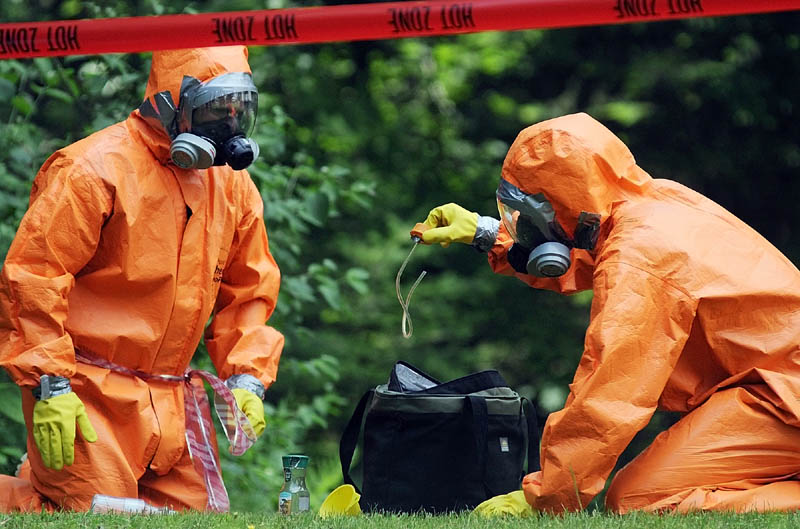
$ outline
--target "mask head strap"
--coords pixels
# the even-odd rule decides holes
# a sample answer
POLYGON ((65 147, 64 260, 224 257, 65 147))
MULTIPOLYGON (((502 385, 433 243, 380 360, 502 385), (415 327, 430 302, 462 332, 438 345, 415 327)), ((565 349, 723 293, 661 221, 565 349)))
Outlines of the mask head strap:
POLYGON ((574 235, 574 241, 575 247, 593 251, 596 243, 601 222, 601 215, 594 213, 589 213, 584 211, 580 214, 574 235))
POLYGON ((162 91, 153 96, 154 105, 150 99, 146 99, 139 107, 139 111, 141 116, 152 125, 165 131, 172 140, 177 136, 176 123, 176 118, 177 112, 174 106, 170 91, 162 91))

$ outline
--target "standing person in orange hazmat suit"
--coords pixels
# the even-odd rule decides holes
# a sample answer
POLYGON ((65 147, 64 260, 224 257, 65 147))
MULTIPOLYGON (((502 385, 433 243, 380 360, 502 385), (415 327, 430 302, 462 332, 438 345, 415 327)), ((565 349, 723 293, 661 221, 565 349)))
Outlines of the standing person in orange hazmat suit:
POLYGON ((681 419, 613 477, 605 502, 611 511, 786 510, 800 508, 800 330, 800 271, 761 235, 711 200, 675 182, 651 177, 638 166, 626 146, 603 125, 583 113, 548 120, 522 130, 505 157, 497 197, 501 220, 481 216, 452 203, 433 209, 425 222, 424 243, 465 242, 487 252, 494 272, 515 276, 532 286, 567 294, 593 288, 594 294, 583 353, 563 409, 548 416, 541 442, 541 470, 525 476, 521 491, 489 499, 475 509, 482 514, 573 511, 583 508, 601 491, 620 454, 657 408, 684 413, 681 419))
POLYGON ((202 383, 207 380, 225 404, 217 407, 235 453, 242 453, 264 429, 263 393, 275 378, 284 337, 265 323, 275 308, 281 273, 269 251, 261 196, 245 169, 258 154, 258 147, 250 138, 257 107, 257 89, 253 84, 244 46, 154 52, 144 103, 124 120, 56 152, 45 162, 34 182, 29 205, 0 273, 0 363, 22 389, 23 409, 28 431, 28 459, 17 477, 0 477, 0 511, 63 508, 87 511, 94 494, 140 498, 159 507, 224 511, 230 507, 220 473, 215 437, 202 383), (212 313, 214 319, 205 332, 207 348, 220 378, 187 368, 212 313))

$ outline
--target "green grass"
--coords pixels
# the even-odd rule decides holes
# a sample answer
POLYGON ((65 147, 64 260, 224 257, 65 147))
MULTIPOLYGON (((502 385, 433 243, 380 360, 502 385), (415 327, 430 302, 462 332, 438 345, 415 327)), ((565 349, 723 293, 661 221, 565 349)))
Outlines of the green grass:
POLYGON ((548 529, 640 529, 644 528, 667 529, 760 529, 795 528, 800 526, 800 513, 740 514, 716 513, 702 513, 687 515, 652 515, 637 513, 620 516, 597 513, 583 513, 554 516, 539 515, 528 518, 494 518, 490 520, 467 514, 443 516, 376 515, 322 519, 313 514, 289 516, 274 514, 234 513, 222 515, 212 514, 198 514, 147 516, 100 515, 59 513, 55 514, 0 515, 0 529, 100 529, 123 528, 173 529, 206 528, 257 529, 277 528, 284 529, 457 529, 508 529, 525 528, 548 529))

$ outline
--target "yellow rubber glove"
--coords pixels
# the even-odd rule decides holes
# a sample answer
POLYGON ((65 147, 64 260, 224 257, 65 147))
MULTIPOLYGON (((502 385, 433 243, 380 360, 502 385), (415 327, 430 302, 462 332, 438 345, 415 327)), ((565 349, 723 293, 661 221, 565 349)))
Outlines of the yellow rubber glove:
POLYGON ((423 242, 429 244, 439 243, 446 248, 451 242, 472 243, 477 229, 478 214, 467 210, 455 203, 449 203, 432 209, 424 223, 430 228, 422 233, 423 242))
POLYGON ((231 389, 238 406, 247 417, 256 435, 260 436, 263 432, 266 426, 263 403, 261 399, 251 391, 241 388, 231 389))
POLYGON ((74 461, 74 446, 77 422, 84 439, 89 442, 97 441, 97 435, 88 418, 85 407, 79 397, 73 391, 65 394, 55 396, 36 402, 33 411, 33 423, 32 427, 34 439, 44 464, 51 469, 58 470, 62 469, 64 465, 72 465, 74 461))
POLYGON ((524 517, 532 514, 532 509, 525 499, 522 489, 507 494, 495 496, 486 500, 474 508, 473 512, 485 517, 506 516, 524 517))

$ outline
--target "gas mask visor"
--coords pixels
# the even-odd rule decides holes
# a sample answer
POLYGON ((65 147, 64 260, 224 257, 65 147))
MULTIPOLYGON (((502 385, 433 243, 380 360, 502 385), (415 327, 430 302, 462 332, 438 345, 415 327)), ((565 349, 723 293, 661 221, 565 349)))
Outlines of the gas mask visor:
POLYGON ((258 155, 258 145, 248 137, 254 129, 258 103, 258 93, 248 73, 228 73, 202 83, 191 77, 185 77, 182 84, 178 118, 178 135, 173 141, 171 149, 173 161, 182 168, 206 168, 212 165, 229 165, 235 169, 245 169, 258 155))
POLYGON ((224 143, 227 139, 237 136, 249 136, 254 128, 257 110, 257 92, 234 92, 216 98, 202 104, 193 110, 191 122, 191 132, 197 135, 208 138, 218 144, 224 143))
POLYGON ((515 243, 509 253, 509 260, 517 272, 527 273, 539 277, 557 277, 563 275, 571 265, 570 250, 572 243, 555 220, 555 215, 552 205, 543 194, 527 194, 502 178, 496 194, 499 213, 503 224, 515 243))

